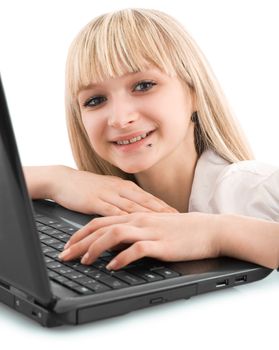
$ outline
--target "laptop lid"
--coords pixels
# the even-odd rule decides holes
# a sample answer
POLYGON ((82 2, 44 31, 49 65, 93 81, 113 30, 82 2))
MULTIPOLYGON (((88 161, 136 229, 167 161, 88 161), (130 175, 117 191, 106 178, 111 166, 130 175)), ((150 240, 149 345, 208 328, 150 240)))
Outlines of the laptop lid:
POLYGON ((19 290, 25 293, 39 302, 46 305, 52 301, 52 295, 45 265, 37 232, 33 217, 32 205, 29 198, 21 166, 18 152, 2 84, 0 75, 0 283, 19 290))

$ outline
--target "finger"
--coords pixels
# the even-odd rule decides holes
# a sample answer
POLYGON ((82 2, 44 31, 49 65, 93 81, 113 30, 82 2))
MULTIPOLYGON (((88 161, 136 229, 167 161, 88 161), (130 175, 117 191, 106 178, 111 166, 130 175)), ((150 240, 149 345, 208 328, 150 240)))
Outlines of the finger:
POLYGON ((118 207, 119 211, 123 211, 128 213, 139 212, 151 212, 152 210, 144 206, 132 199, 128 199, 118 194, 117 196, 103 197, 102 200, 112 206, 118 207))
POLYGON ((115 246, 121 243, 121 244, 126 243, 130 244, 143 239, 151 239, 151 235, 147 232, 143 232, 143 230, 129 225, 125 225, 116 225, 92 243, 89 248, 87 252, 81 261, 84 264, 92 264, 102 253, 115 246))
POLYGON ((150 210, 158 212, 163 211, 168 211, 175 208, 170 207, 168 204, 137 186, 135 189, 127 188, 122 189, 120 193, 121 196, 128 199, 133 202, 137 203, 138 204, 142 207, 146 208, 150 210))
POLYGON ((114 257, 106 267, 109 270, 117 270, 137 260, 147 256, 159 259, 163 255, 163 251, 161 242, 157 241, 151 241, 139 241, 135 243, 114 257))
POLYGON ((139 213, 133 213, 120 216, 115 216, 95 218, 74 234, 72 236, 68 241, 64 248, 65 249, 69 248, 73 244, 74 244, 83 239, 88 235, 103 227, 107 227, 111 225, 120 224, 125 224, 132 223, 141 228, 142 224, 143 215, 144 215, 144 218, 155 215, 168 215, 165 213, 159 213, 151 212, 146 215, 139 213))
POLYGON ((113 201, 109 201, 103 199, 103 198, 99 198, 99 200, 95 202, 94 203, 94 212, 97 213, 102 216, 113 216, 124 215, 128 213, 122 205, 122 209, 118 206, 116 200, 115 203, 113 201))
POLYGON ((103 227, 110 226, 108 225, 123 223, 127 222, 127 218, 123 215, 124 216, 113 216, 96 218, 92 219, 89 223, 84 226, 72 235, 65 246, 64 249, 66 249, 72 245, 83 239, 90 234, 103 227))
POLYGON ((101 229, 89 235, 83 239, 76 243, 72 245, 59 254, 59 259, 66 261, 74 259, 83 256, 87 251, 90 245, 101 236, 104 234, 104 230, 101 229))

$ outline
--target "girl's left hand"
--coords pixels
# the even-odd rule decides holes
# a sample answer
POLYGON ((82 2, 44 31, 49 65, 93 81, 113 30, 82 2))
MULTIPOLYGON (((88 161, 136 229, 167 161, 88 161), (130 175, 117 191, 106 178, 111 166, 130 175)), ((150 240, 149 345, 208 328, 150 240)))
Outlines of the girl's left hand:
POLYGON ((120 216, 103 217, 94 219, 73 235, 66 245, 64 250, 59 257, 62 260, 69 260, 83 256, 81 263, 88 265, 93 263, 104 251, 111 249, 117 246, 125 244, 126 248, 119 253, 109 264, 106 268, 115 270, 123 267, 134 261, 146 256, 155 258, 166 261, 173 261, 194 260, 219 256, 218 239, 218 219, 219 215, 194 212, 188 213, 142 213, 138 212, 120 216))

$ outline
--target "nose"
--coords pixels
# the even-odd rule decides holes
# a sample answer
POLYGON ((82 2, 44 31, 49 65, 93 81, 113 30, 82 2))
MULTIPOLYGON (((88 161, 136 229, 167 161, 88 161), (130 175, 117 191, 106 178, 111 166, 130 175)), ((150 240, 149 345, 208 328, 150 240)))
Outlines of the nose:
POLYGON ((112 127, 119 128, 124 128, 128 125, 132 124, 134 122, 138 119, 138 113, 131 108, 133 107, 122 101, 115 104, 113 106, 108 117, 108 125, 112 127))

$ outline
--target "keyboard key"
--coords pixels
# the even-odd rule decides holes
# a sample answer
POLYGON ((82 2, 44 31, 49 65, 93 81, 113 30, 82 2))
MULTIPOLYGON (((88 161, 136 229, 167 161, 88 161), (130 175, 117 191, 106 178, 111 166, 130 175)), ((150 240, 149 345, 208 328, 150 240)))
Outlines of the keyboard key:
POLYGON ((61 230, 63 228, 68 228, 69 226, 68 224, 57 222, 58 223, 51 224, 51 227, 61 230))
MULTIPOLYGON (((99 273, 100 271, 90 266, 87 266, 80 263, 78 263, 74 266, 73 267, 74 269, 87 275, 89 275, 91 273, 99 273)), ((92 276, 93 278, 93 275, 92 276)))
POLYGON ((76 280, 80 278, 84 277, 84 275, 76 271, 72 270, 71 272, 65 273, 65 276, 72 280, 76 280))
POLYGON ((58 256, 60 253, 60 251, 54 250, 55 251, 45 253, 47 256, 57 260, 59 260, 58 256))
POLYGON ((53 259, 46 256, 44 256, 45 263, 47 264, 47 263, 55 261, 54 259, 53 261, 53 259))
POLYGON ((39 237, 40 241, 42 241, 50 238, 49 235, 45 234, 41 232, 39 232, 39 237))
POLYGON ((39 232, 43 232, 44 234, 45 231, 49 231, 51 228, 52 230, 52 228, 48 226, 43 225, 41 226, 37 229, 39 232))
POLYGON ((55 238, 56 235, 63 234, 62 232, 51 227, 47 227, 49 228, 43 230, 43 233, 45 233, 49 235, 50 236, 55 238))
POLYGON ((65 281, 64 280, 63 285, 64 285, 72 289, 72 288, 80 286, 79 285, 79 284, 73 281, 69 280, 65 281))
POLYGON ((55 243, 61 243, 60 241, 54 238, 49 237, 48 239, 44 239, 44 242, 43 243, 50 246, 55 243))
POLYGON ((50 270, 47 270, 48 274, 48 275, 50 278, 54 278, 55 277, 60 275, 54 271, 50 270))
POLYGON ((112 289, 108 286, 98 282, 97 283, 93 283, 88 285, 87 287, 96 293, 99 293, 111 290, 112 289))
POLYGON ((69 281, 70 280, 65 277, 58 274, 56 276, 52 277, 53 280, 62 284, 64 284, 64 283, 69 281))
POLYGON ((54 261, 49 263, 48 262, 47 267, 53 270, 55 269, 62 268, 63 266, 63 265, 56 261, 54 261))
POLYGON ((82 285, 87 286, 95 284, 99 283, 98 282, 91 278, 85 276, 82 278, 78 279, 78 281, 77 282, 82 285))
POLYGON ((69 278, 69 274, 75 271, 73 270, 72 269, 62 265, 62 267, 60 268, 55 269, 55 271, 59 273, 59 274, 66 275, 67 275, 68 279, 69 278))
POLYGON ((180 274, 174 271, 167 268, 162 268, 164 269, 160 269, 156 270, 156 273, 166 278, 171 278, 180 276, 180 274))
POLYGON ((112 258, 113 254, 110 252, 107 251, 103 252, 100 256, 100 258, 104 259, 103 260, 107 257, 112 258))
POLYGON ((42 246, 43 255, 44 254, 45 254, 55 251, 52 247, 46 246, 42 246))
POLYGON ((83 295, 88 295, 94 293, 93 291, 83 286, 79 285, 78 286, 71 288, 75 291, 83 295))
POLYGON ((103 272, 96 269, 92 270, 94 271, 90 270, 92 271, 85 273, 89 276, 97 280, 102 279, 100 278, 105 278, 109 275, 108 274, 103 272))
POLYGON ((60 242, 56 242, 48 245, 52 246, 51 247, 56 249, 60 251, 62 251, 64 249, 65 243, 58 241, 60 242))
POLYGON ((93 267, 99 270, 103 271, 107 271, 106 267, 107 263, 108 262, 106 262, 99 258, 100 259, 98 259, 92 264, 90 265, 93 267))
POLYGON ((60 232, 58 233, 54 233, 52 236, 52 237, 60 240, 64 242, 67 242, 69 239, 70 237, 71 236, 66 233, 60 232))
POLYGON ((100 278, 97 280, 105 284, 114 289, 116 289, 123 288, 128 286, 128 284, 116 278, 112 277, 108 275, 105 277, 100 278))
POLYGON ((150 271, 155 271, 159 269, 165 268, 165 267, 161 261, 157 261, 153 259, 149 258, 146 258, 141 267, 142 268, 146 269, 150 271))
POLYGON ((87 277, 79 279, 78 278, 78 283, 94 291, 94 292, 98 292, 110 290, 111 288, 105 285, 87 277))
POLYGON ((165 279, 160 275, 159 275, 156 273, 155 272, 142 269, 135 269, 131 272, 142 278, 148 282, 150 282, 162 280, 165 279))
POLYGON ((72 234, 74 233, 79 229, 74 228, 69 226, 70 227, 64 227, 59 230, 62 231, 66 233, 72 234))
POLYGON ((113 273, 113 276, 118 278, 127 283, 130 285, 136 285, 146 283, 146 281, 145 280, 141 278, 124 271, 117 271, 113 273))
POLYGON ((54 220, 53 219, 46 216, 41 216, 37 218, 36 221, 44 224, 49 225, 57 223, 59 223, 58 221, 54 220))
MULTIPOLYGON (((73 261, 63 261, 63 263, 64 265, 72 268, 73 269, 77 270, 76 266, 77 267, 82 265, 81 264, 80 262, 76 260, 71 260, 73 261)), ((82 266, 84 266, 83 264, 82 266)))

